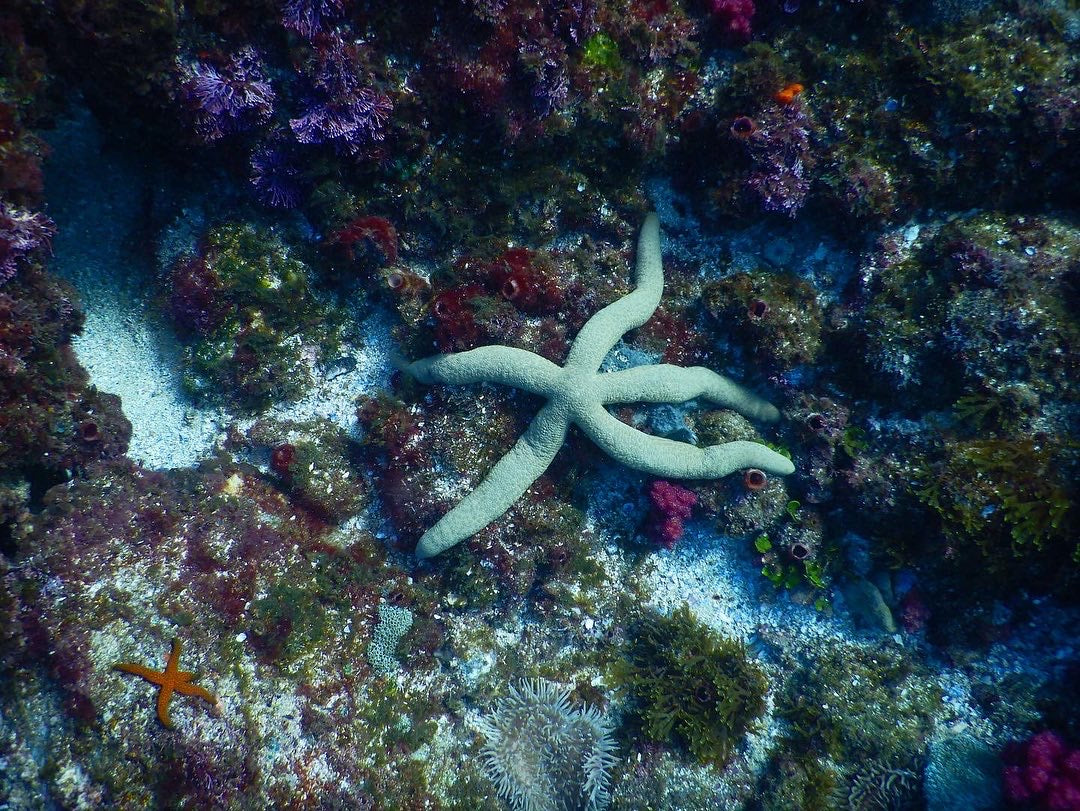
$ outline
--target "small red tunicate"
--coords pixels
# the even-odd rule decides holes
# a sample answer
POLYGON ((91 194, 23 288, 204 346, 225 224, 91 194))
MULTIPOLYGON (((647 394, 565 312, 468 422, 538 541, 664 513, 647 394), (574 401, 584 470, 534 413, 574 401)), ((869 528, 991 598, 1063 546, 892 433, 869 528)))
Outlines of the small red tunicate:
POLYGON ((760 319, 764 317, 768 312, 770 308, 767 302, 760 299, 756 299, 750 303, 748 310, 748 314, 751 318, 760 319))
POLYGON ((459 268, 466 278, 473 278, 481 282, 489 292, 502 296, 521 312, 534 315, 546 315, 558 313, 566 294, 560 287, 558 275, 548 259, 535 251, 512 246, 490 261, 478 259, 459 261, 459 268))
POLYGON ((88 443, 94 443, 100 440, 101 436, 99 427, 97 423, 91 420, 86 420, 79 425, 79 435, 81 440, 88 443))
POLYGON ((816 432, 820 432, 824 430, 826 426, 826 419, 822 414, 814 413, 807 416, 807 426, 812 430, 816 432))
POLYGON ((744 476, 744 483, 747 489, 754 491, 762 490, 766 486, 768 479, 766 474, 761 469, 750 468, 745 471, 744 476))
POLYGON ((432 306, 432 311, 438 322, 436 330, 436 339, 439 346, 443 351, 459 351, 472 347, 480 336, 480 331, 474 319, 472 304, 474 298, 483 295, 483 288, 477 284, 470 284, 445 291, 436 298, 432 306))
POLYGON ((407 269, 395 268, 387 270, 383 278, 388 288, 399 296, 404 297, 415 297, 430 287, 426 280, 407 269))
POLYGON ((755 121, 748 116, 738 116, 733 120, 730 130, 733 136, 743 140, 747 139, 757 131, 757 125, 755 121))
POLYGON ((289 474, 290 467, 294 460, 296 451, 295 446, 289 443, 283 443, 273 448, 271 455, 271 468, 280 475, 284 476, 289 474))
POLYGON ((799 561, 805 560, 810 556, 811 552, 810 548, 806 544, 799 542, 795 542, 791 544, 789 551, 792 558, 799 561))
POLYGON ((509 277, 503 285, 502 290, 503 296, 509 300, 514 300, 520 293, 522 289, 522 283, 517 279, 513 277, 509 277))

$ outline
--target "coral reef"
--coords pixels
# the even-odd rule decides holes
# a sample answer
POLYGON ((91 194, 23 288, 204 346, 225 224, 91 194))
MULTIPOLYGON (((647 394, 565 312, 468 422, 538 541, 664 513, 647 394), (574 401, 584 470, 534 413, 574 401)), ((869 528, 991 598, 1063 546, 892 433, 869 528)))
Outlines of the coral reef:
POLYGON ((1033 736, 1027 741, 1015 746, 1005 755, 1004 794, 1009 802, 1017 805, 1054 811, 1058 809, 1071 809, 1080 806, 1080 749, 1071 748, 1053 731, 1043 731, 1033 736))
POLYGON ((0 14, 0 807, 84 808, 651 809, 1059 808, 1076 805, 1077 679, 1080 274, 1075 178, 1080 175, 1080 21, 1073 1, 962 0, 434 0, 405 4, 336 0, 14 0, 0 14), (126 168, 132 214, 72 199, 73 154, 126 168), (187 469, 151 470, 128 459, 129 422, 170 449, 201 430, 201 461, 187 469), (104 363, 133 381, 122 403, 99 375, 104 363), (637 289, 626 270, 643 217, 637 289), (144 382, 132 352, 162 373, 144 382), (740 412, 771 423, 765 439, 740 412), (50 176, 50 148, 70 167, 50 176))

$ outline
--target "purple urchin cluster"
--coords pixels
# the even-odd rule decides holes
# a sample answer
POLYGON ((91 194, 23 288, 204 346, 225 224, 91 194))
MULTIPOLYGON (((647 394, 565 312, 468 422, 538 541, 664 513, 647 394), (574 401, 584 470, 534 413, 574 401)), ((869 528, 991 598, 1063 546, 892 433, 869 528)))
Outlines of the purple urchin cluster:
POLYGON ((213 60, 201 59, 192 64, 182 64, 179 68, 182 80, 181 92, 185 103, 193 115, 196 134, 203 142, 212 143, 228 135, 249 130, 268 121, 272 115, 275 93, 267 78, 260 58, 254 49, 248 45, 232 55, 213 60))
POLYGON ((40 213, 34 213, 9 204, 0 198, 0 286, 15 276, 18 261, 41 247, 49 249, 51 238, 55 233, 55 225, 49 218, 40 213))
POLYGON ((358 49, 338 37, 330 37, 316 49, 314 62, 310 76, 310 88, 302 116, 289 120, 289 125, 298 142, 305 144, 331 144, 346 154, 355 155, 372 142, 380 141, 384 136, 384 128, 392 108, 391 99, 363 83, 361 77, 364 73, 358 49))

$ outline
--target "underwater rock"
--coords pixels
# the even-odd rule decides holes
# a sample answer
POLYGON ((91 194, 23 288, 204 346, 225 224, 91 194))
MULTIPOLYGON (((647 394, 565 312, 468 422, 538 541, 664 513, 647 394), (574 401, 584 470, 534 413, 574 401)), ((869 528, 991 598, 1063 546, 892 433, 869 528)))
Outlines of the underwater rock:
POLYGON ((873 583, 863 578, 857 578, 849 581, 841 586, 841 591, 853 619, 857 625, 874 630, 895 633, 897 628, 894 618, 881 592, 873 583))
POLYGON ((1001 762, 995 753, 985 744, 966 733, 947 733, 936 737, 929 744, 927 762, 924 775, 924 789, 928 809, 935 811, 991 811, 1000 807, 1002 801, 1001 778, 1001 762))

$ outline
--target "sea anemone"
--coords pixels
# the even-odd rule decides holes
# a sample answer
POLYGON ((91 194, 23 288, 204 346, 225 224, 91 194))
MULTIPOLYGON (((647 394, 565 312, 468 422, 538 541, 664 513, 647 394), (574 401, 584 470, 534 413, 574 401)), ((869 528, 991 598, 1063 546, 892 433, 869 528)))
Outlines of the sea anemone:
POLYGON ((481 720, 480 729, 486 740, 481 755, 481 768, 497 787, 499 792, 518 811, 545 809, 582 808, 586 811, 597 811, 607 806, 609 772, 616 762, 610 724, 598 710, 592 707, 572 707, 569 700, 570 688, 543 680, 522 680, 518 687, 511 686, 509 695, 498 702, 493 713, 481 720))

